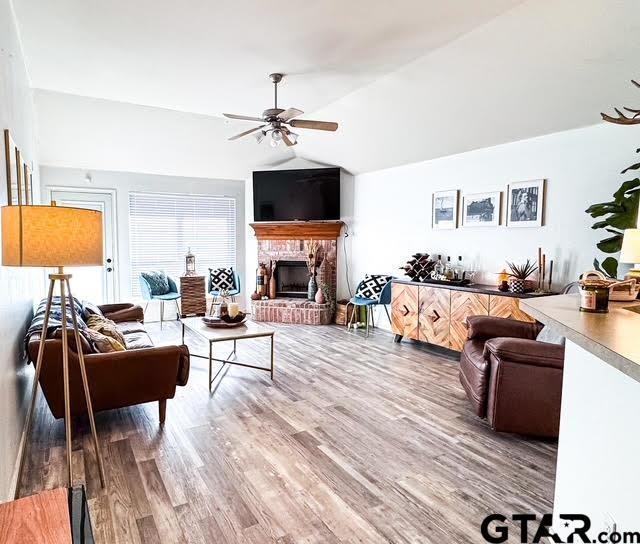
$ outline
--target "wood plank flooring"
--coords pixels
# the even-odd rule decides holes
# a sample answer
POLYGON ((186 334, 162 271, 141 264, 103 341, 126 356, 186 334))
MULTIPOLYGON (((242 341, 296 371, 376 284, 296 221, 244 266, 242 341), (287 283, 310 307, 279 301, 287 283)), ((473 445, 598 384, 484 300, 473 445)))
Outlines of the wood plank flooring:
MULTIPOLYGON (((109 485, 105 491, 100 488, 86 417, 74 422, 73 460, 77 482, 86 482, 95 536, 98 543, 300 543, 379 542, 450 543, 483 542, 479 529, 482 518, 491 513, 542 513, 551 511, 556 455, 556 444, 494 433, 472 414, 457 377, 457 362, 428 352, 410 343, 393 344, 391 335, 378 329, 368 338, 335 325, 322 327, 277 325, 275 382, 271 382, 267 373, 233 366, 211 397, 207 390, 207 362, 193 357, 189 383, 168 401, 166 425, 159 428, 157 403, 97 414, 96 419, 109 485)), ((65 484, 64 431, 63 420, 55 421, 41 398, 21 490, 23 496, 65 484)), ((268 339, 238 342, 239 361, 268 362, 268 339)), ((155 323, 148 328, 157 343, 180 342, 180 326, 170 322, 161 331, 155 323)), ((207 346, 190 334, 186 338, 192 352, 207 353, 207 346)), ((220 344, 216 354, 226 356, 230 349, 220 344)), ((517 527, 511 527, 512 542, 519 542, 517 527)))

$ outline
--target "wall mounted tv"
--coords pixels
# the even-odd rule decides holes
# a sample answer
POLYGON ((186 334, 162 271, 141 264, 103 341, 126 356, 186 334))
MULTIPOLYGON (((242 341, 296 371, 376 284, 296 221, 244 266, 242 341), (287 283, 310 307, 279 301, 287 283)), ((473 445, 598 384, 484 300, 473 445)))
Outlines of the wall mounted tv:
POLYGON ((313 169, 253 171, 254 221, 285 221, 340 220, 340 168, 320 168, 313 169))

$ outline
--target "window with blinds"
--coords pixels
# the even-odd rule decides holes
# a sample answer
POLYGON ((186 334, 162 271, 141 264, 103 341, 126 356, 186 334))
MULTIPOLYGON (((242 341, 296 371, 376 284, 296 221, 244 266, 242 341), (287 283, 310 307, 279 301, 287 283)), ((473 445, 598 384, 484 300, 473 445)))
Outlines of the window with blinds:
POLYGON ((196 259, 197 271, 205 276, 209 268, 236 266, 236 202, 235 198, 207 195, 130 192, 129 197, 130 252, 132 296, 140 297, 139 277, 142 271, 162 270, 177 280, 185 271, 185 256, 190 248, 196 259))

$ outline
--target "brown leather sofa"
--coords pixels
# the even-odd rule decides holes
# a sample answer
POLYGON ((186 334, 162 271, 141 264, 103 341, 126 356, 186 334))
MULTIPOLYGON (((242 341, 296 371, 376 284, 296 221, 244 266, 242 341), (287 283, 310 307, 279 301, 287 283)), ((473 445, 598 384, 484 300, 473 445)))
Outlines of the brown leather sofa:
MULTIPOLYGON (((124 335, 127 350, 109 353, 96 353, 82 335, 81 340, 94 412, 115 409, 158 400, 160 422, 165 423, 166 401, 175 395, 176 385, 186 386, 189 375, 189 352, 187 346, 169 346, 155 347, 143 325, 144 314, 141 307, 131 304, 112 304, 99 306, 104 316, 116 322, 118 330, 124 335)), ((39 381, 54 418, 64 418, 64 405, 62 363, 62 331, 58 330, 53 336, 45 341, 43 364, 39 381)), ((71 412, 73 416, 86 413, 86 406, 75 342, 72 331, 67 330, 70 352, 70 396, 71 412)), ((31 361, 36 362, 40 340, 40 333, 34 333, 28 341, 28 353, 31 361)))
POLYGON ((542 326, 538 324, 487 316, 468 317, 468 338, 461 353, 459 377, 475 413, 482 418, 486 417, 492 428, 497 431, 544 437, 558 437, 564 358, 564 346, 535 340, 542 326))

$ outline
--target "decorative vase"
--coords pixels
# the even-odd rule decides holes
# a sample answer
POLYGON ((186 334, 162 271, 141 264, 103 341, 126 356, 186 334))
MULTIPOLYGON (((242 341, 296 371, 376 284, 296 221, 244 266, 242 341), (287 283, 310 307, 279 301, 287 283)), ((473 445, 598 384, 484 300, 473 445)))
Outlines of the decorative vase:
POLYGON ((525 293, 525 284, 526 280, 511 277, 509 280, 509 291, 516 293, 525 293))
POLYGON ((315 297, 318 289, 317 286, 316 280, 314 275, 311 275, 309 280, 307 298, 312 301, 315 300, 315 297))
POLYGON ((318 304, 325 304, 326 300, 323 289, 319 288, 316 293, 315 298, 315 302, 318 304))
POLYGON ((269 299, 275 299, 277 295, 277 288, 275 276, 277 261, 273 261, 271 267, 271 276, 269 282, 269 299))

